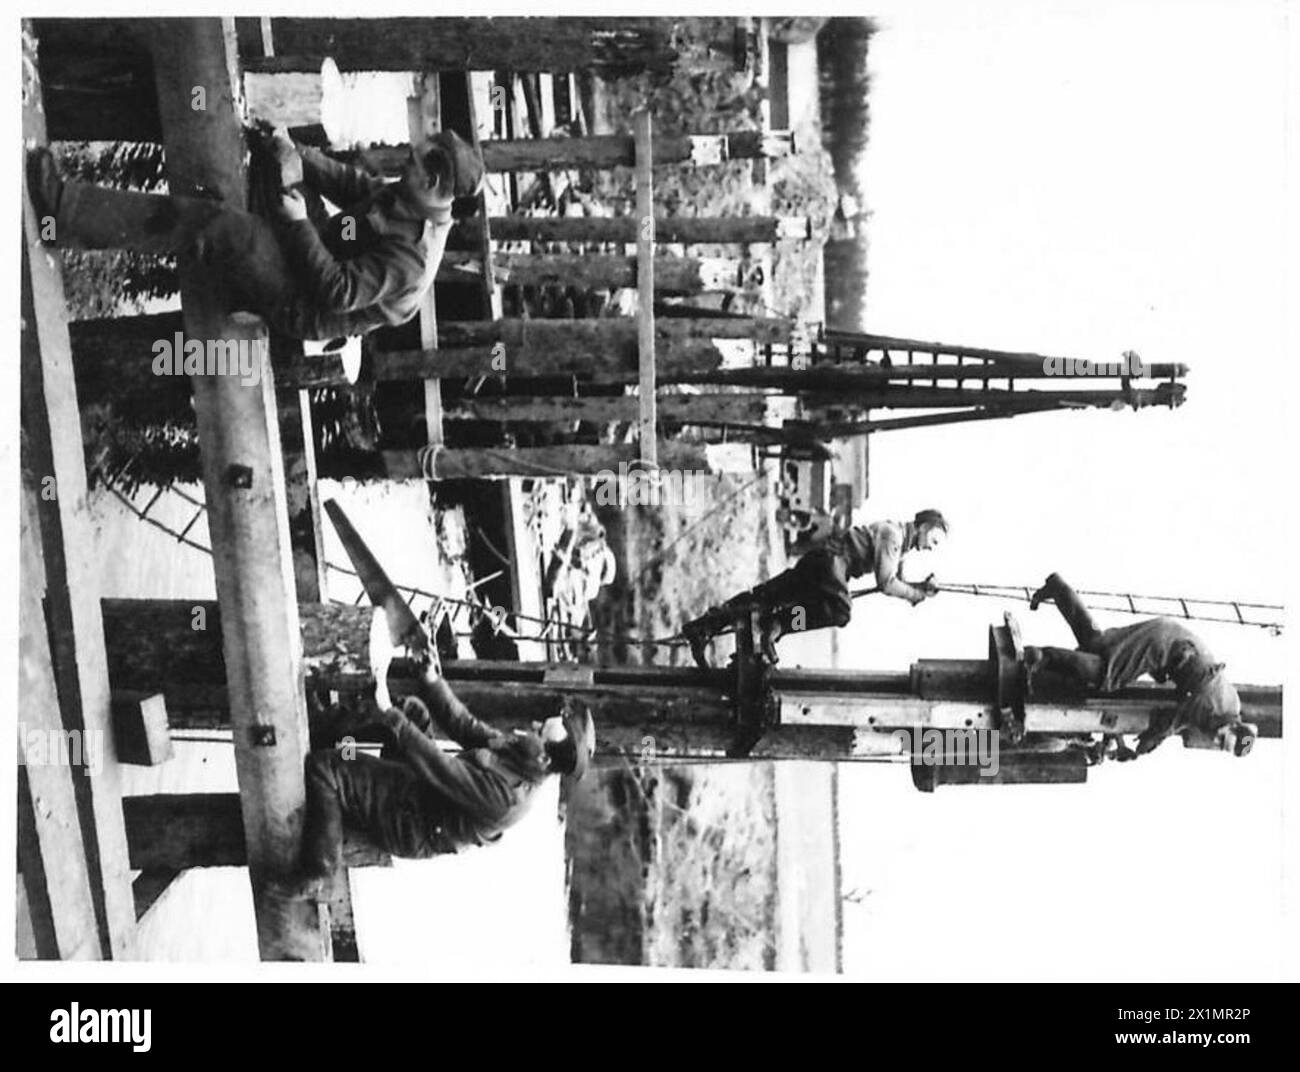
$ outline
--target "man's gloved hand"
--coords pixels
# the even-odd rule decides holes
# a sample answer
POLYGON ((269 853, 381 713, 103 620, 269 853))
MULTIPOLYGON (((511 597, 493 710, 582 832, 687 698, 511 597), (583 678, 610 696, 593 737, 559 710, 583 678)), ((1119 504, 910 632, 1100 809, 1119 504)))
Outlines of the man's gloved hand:
POLYGON ((271 135, 268 144, 272 156, 279 166, 281 187, 286 189, 303 182, 303 162, 296 145, 288 133, 287 128, 280 126, 275 129, 271 135))
POLYGON ((425 703, 416 696, 407 696, 402 703, 402 712, 408 721, 423 733, 427 734, 431 731, 433 724, 431 715, 425 703))
POLYGON ((289 189, 282 192, 281 199, 278 206, 279 215, 290 221, 300 221, 308 219, 308 210, 306 201, 301 192, 295 189, 289 189))
POLYGON ((937 594, 939 589, 934 580, 933 572, 923 581, 912 583, 912 587, 916 593, 909 601, 913 607, 937 594))

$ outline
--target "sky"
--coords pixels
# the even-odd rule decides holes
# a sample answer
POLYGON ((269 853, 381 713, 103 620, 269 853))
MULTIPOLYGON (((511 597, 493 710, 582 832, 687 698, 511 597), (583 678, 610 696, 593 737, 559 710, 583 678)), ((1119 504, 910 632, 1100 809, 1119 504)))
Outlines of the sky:
MULTIPOLYGON (((881 25, 871 47, 871 135, 864 166, 870 236, 867 331, 1108 361, 1133 348, 1148 362, 1186 362, 1188 399, 1182 409, 1051 414, 874 436, 871 446, 871 497, 861 521, 941 507, 954 525, 947 548, 918 558, 909 574, 959 582, 1035 584, 1057 569, 1078 588, 1285 602, 1289 561, 1282 473, 1293 453, 1284 412, 1284 11, 1277 3, 1011 3, 962 6, 876 2, 866 9, 881 25)), ((1281 896, 1282 745, 1268 740, 1247 760, 1184 752, 1176 741, 1134 767, 1101 768, 1085 787, 1012 787, 916 793, 903 767, 841 769, 844 885, 858 897, 846 905, 846 969, 887 978, 938 971, 958 977, 1258 975, 1276 973, 1281 896), (1250 921, 1236 929, 1211 926, 1207 907, 1219 904, 1251 905, 1250 921), (1099 923, 1122 922, 1126 937, 1102 937, 1099 923), (967 920, 970 932, 934 926, 935 918, 967 920), (978 951, 997 934, 992 961, 978 951)), ((898 670, 919 657, 984 657, 988 624, 1015 609, 1028 642, 1070 644, 1068 631, 1050 607, 1031 616, 1025 605, 947 595, 917 607, 870 597, 839 636, 839 666, 898 670)), ((1291 642, 1252 628, 1196 626, 1239 682, 1282 683, 1291 642)), ((782 642, 786 664, 828 665, 825 634, 782 642)))

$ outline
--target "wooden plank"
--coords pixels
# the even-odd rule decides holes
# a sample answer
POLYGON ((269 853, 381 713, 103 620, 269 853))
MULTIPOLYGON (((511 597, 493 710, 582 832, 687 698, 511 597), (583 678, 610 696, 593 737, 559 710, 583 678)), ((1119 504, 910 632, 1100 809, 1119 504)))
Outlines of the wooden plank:
POLYGON ((142 920, 146 914, 164 899, 181 873, 177 868, 160 867, 142 871, 133 882, 133 890, 137 920, 142 920))
MULTIPOLYGON (((441 104, 437 74, 419 74, 417 78, 417 93, 407 98, 408 120, 408 135, 413 143, 435 132, 441 125, 441 104)), ((429 445, 441 445, 444 441, 442 395, 440 381, 435 378, 426 378, 423 382, 426 440, 429 445)), ((421 350, 437 350, 438 336, 435 287, 431 284, 421 298, 418 314, 421 350)))
POLYGON ((299 602, 320 602, 327 598, 327 577, 310 400, 309 391, 289 386, 276 388, 276 402, 280 447, 285 478, 285 493, 295 589, 299 602))
MULTIPOLYGON (((501 492, 505 500, 506 522, 505 526, 506 552, 511 561, 512 611, 536 618, 545 616, 542 568, 536 542, 525 515, 524 507, 528 494, 523 488, 524 478, 513 477, 501 482, 501 492)), ((523 659, 547 659, 546 643, 520 639, 518 643, 519 656, 523 659)), ((530 627, 529 632, 536 632, 536 628, 530 627)))
MULTIPOLYGON (((228 317, 199 265, 182 262, 179 267, 186 333, 193 338, 235 340, 253 353, 258 383, 246 387, 235 377, 202 376, 192 378, 217 592, 223 611, 222 632, 248 863, 252 877, 262 959, 321 960, 325 955, 320 913, 315 903, 281 904, 263 888, 262 878, 297 870, 305 796, 304 760, 308 747, 306 708, 301 682, 301 655, 284 474, 273 381, 264 327, 255 319, 228 317)), ((243 136, 236 105, 238 81, 233 20, 203 19, 153 19, 149 25, 167 153, 169 186, 174 193, 191 194, 200 186, 220 194, 228 205, 244 207, 243 136), (196 86, 205 90, 205 109, 192 107, 196 86)))
MULTIPOLYGON (((581 137, 544 137, 491 139, 481 143, 485 170, 498 173, 545 172, 572 169, 605 169, 634 166, 636 162, 635 139, 631 135, 610 134, 581 137)), ((789 156, 794 150, 794 136, 786 131, 746 131, 723 134, 667 135, 656 138, 652 158, 654 167, 707 166, 737 159, 767 159, 789 156)), ((408 146, 375 146, 352 154, 342 154, 346 158, 363 160, 366 165, 388 175, 398 175, 407 158, 408 146)))
MULTIPOLYGON (((484 268, 480 280, 484 301, 484 315, 493 320, 501 319, 503 315, 503 299, 495 277, 493 266, 492 232, 488 220, 488 210, 485 186, 478 196, 478 214, 482 222, 479 231, 480 240, 479 253, 484 268)), ((465 76, 470 140, 476 150, 481 154, 483 149, 478 123, 473 73, 467 72, 465 76)))
POLYGON ((567 16, 561 18, 511 17, 479 18, 272 18, 272 29, 278 54, 275 58, 246 60, 246 70, 266 72, 319 71, 321 60, 330 55, 343 71, 466 71, 504 68, 523 71, 596 69, 606 71, 669 70, 678 56, 672 44, 672 21, 659 18, 594 18, 567 16))
MULTIPOLYGON (((371 354, 371 378, 376 381, 421 379, 433 374, 444 377, 494 375, 503 344, 511 376, 536 376, 562 373, 578 375, 594 383, 636 382, 638 374, 637 324, 634 319, 528 320, 509 318, 496 321, 449 321, 440 326, 441 348, 433 351, 380 352, 371 354)), ((791 322, 777 318, 702 318, 659 318, 655 324, 658 373, 662 380, 718 375, 723 357, 715 344, 716 339, 744 339, 759 344, 789 339, 791 322)), ((347 382, 341 362, 334 354, 307 357, 279 374, 281 382, 298 386, 320 386, 347 382)))
POLYGON ((20 582, 18 688, 21 716, 18 726, 18 866, 30 916, 36 955, 43 959, 100 959, 101 941, 73 783, 82 774, 52 753, 52 745, 64 735, 41 595, 45 585, 38 525, 32 492, 24 490, 20 527, 21 569, 20 582), (29 733, 42 754, 29 747, 29 733))
MULTIPOLYGON (((249 841, 245 836, 240 796, 232 793, 191 793, 124 797, 123 806, 132 867, 144 871, 178 871, 193 867, 245 866, 249 841)), ((389 866, 392 860, 387 854, 353 835, 345 836, 344 857, 346 866, 389 866)))
MULTIPOLYGON (((747 244, 770 243, 785 240, 808 240, 811 236, 811 227, 807 217, 740 216, 734 217, 657 217, 655 223, 656 239, 661 243, 704 244, 747 244)), ((504 216, 486 220, 495 241, 635 243, 637 235, 637 220, 633 217, 504 216)), ((458 222, 452 232, 460 244, 472 244, 483 224, 471 219, 458 222)))
MULTIPOLYGON (((598 423, 636 422, 639 412, 639 400, 633 395, 576 397, 526 396, 479 397, 459 399, 448 408, 446 415, 449 420, 474 420, 540 422, 565 422, 584 421, 598 423)), ((680 423, 763 423, 767 413, 767 396, 757 393, 707 393, 695 394, 673 393, 658 396, 659 420, 680 423)))
POLYGON ((637 330, 639 373, 639 399, 638 440, 641 462, 651 468, 657 466, 656 355, 654 297, 655 290, 653 173, 652 166, 652 122, 650 110, 642 109, 633 114, 633 125, 637 159, 635 175, 637 212, 639 223, 637 244, 638 283, 637 330))
MULTIPOLYGON (((513 351, 538 338, 562 346, 601 346, 623 343, 635 344, 638 334, 636 322, 633 318, 614 317, 577 321, 554 321, 507 318, 495 321, 447 321, 442 328, 441 346, 448 350, 504 342, 513 351)), ((789 343, 793 327, 790 319, 778 317, 664 317, 655 324, 657 337, 668 347, 677 340, 695 338, 748 340, 758 344, 789 343)))
POLYGON ((164 694, 158 693, 145 693, 132 698, 114 694, 112 700, 113 720, 119 760, 123 763, 153 766, 166 762, 173 754, 164 694))
MULTIPOLYGON (((429 377, 497 376, 503 347, 511 377, 574 375, 593 383, 637 383, 638 369, 635 322, 630 319, 593 319, 572 321, 526 320, 527 328, 517 332, 506 331, 496 340, 428 351, 378 352, 371 355, 370 377, 374 382, 418 380, 429 377)), ((658 321, 657 363, 662 380, 704 378, 721 370, 722 356, 713 338, 674 329, 684 321, 658 321)), ((305 359, 282 372, 285 381, 302 387, 347 383, 342 363, 330 354, 305 359)))
MULTIPOLYGON (((538 254, 493 252, 491 271, 497 283, 525 286, 559 285, 590 289, 633 287, 637 286, 637 257, 608 254, 538 254)), ((699 258, 660 253, 654 257, 655 293, 680 295, 736 289, 743 285, 740 262, 733 258, 699 258)), ((447 282, 476 278, 483 274, 483 259, 478 252, 452 250, 445 253, 437 280, 447 282)))
MULTIPOLYGON (((103 957, 114 958, 130 956, 136 926, 120 806, 120 775, 111 733, 112 718, 99 605, 98 563, 84 549, 93 544, 93 524, 88 503, 84 453, 62 281, 55 257, 40 244, 40 226, 29 199, 24 195, 22 249, 21 413, 24 436, 24 471, 35 513, 32 523, 40 545, 52 657, 63 729, 101 744, 100 768, 73 782, 76 805, 71 815, 79 821, 103 957)), ((28 144, 45 144, 46 134, 36 62, 37 43, 27 22, 23 34, 23 133, 28 144)))
MULTIPOLYGON (((581 445, 500 449, 480 448, 382 452, 389 479, 458 479, 521 476, 597 475, 640 460, 640 448, 633 444, 581 445)), ((708 472, 704 447, 669 441, 657 445, 662 467, 708 472)))

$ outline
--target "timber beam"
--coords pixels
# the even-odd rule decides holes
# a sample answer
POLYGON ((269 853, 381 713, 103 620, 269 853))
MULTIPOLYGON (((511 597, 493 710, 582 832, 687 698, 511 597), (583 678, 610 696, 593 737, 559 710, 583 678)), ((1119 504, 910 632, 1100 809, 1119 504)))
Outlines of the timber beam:
MULTIPOLYGON (((208 375, 191 377, 200 444, 216 589, 223 612, 219 634, 227 673, 247 860, 252 875, 260 954, 267 960, 322 960, 327 955, 318 905, 308 902, 280 903, 263 880, 296 871, 300 848, 308 735, 287 501, 274 385, 265 330, 259 320, 230 317, 203 266, 182 260, 179 269, 186 335, 199 340, 234 340, 251 350, 258 376, 252 386, 233 376, 208 375)), ((150 19, 147 24, 166 145, 169 188, 176 194, 192 195, 201 189, 218 193, 232 207, 243 208, 246 198, 234 24, 231 19, 150 19), (193 107, 197 91, 203 91, 203 109, 193 107)))
MULTIPOLYGON (((707 244, 765 244, 788 240, 801 241, 812 238, 812 229, 808 217, 737 216, 733 217, 655 217, 654 232, 656 243, 707 244)), ((487 220, 495 241, 549 242, 635 243, 641 225, 637 217, 568 217, 511 215, 487 220)), ((475 217, 458 222, 453 229, 451 241, 461 248, 472 244, 482 225, 475 217)))
MULTIPOLYGON (((33 808, 32 822, 22 826, 35 837, 44 876, 25 872, 33 923, 53 922, 37 949, 58 956, 130 957, 134 945, 135 919, 121 813, 121 775, 112 733, 111 701, 100 621, 98 563, 85 550, 93 541, 80 417, 73 371, 64 292, 57 256, 41 244, 46 227, 24 191, 21 236, 21 378, 23 557, 22 680, 32 693, 20 693, 24 717, 42 722, 42 729, 80 742, 81 768, 66 781, 67 770, 51 771, 29 762, 23 808, 33 808), (67 789, 73 797, 73 808, 55 816, 48 811, 67 789), (98 742, 101 761, 94 770, 85 761, 85 749, 98 742), (83 932, 84 897, 90 897, 93 924, 89 936, 83 932), (57 852, 75 851, 83 870, 74 875, 74 861, 54 858, 57 852), (81 827, 79 847, 68 823, 81 827)), ((22 127, 26 146, 44 145, 48 141, 41 83, 37 73, 38 42, 30 22, 22 23, 22 127)))
MULTIPOLYGON (((544 664, 455 661, 443 668, 458 695, 480 716, 498 725, 522 728, 553 710, 562 696, 582 697, 596 711, 602 751, 633 756, 644 753, 649 738, 657 755, 720 756, 729 751, 734 731, 733 677, 728 671, 649 667, 593 667, 590 682, 554 681, 544 664)), ((987 660, 922 660, 906 673, 775 670, 766 679, 780 701, 780 723, 767 729, 750 755, 756 758, 795 757, 845 760, 885 758, 897 752, 892 730, 921 728, 999 729, 999 717, 991 699, 987 660)), ((198 711, 194 725, 221 725, 224 683, 220 655, 208 634, 189 629, 195 605, 186 601, 107 600, 103 617, 111 630, 110 671, 115 688, 153 688, 166 693, 173 727, 190 725, 187 711, 198 711)), ((305 663, 310 684, 363 697, 374 688, 367 652, 371 608, 336 605, 302 608, 305 663)), ((1152 712, 1174 702, 1170 690, 1152 685, 1073 704, 1027 704, 1026 731, 1039 734, 1140 733, 1152 712)), ((1259 723, 1262 736, 1281 736, 1281 689, 1240 685, 1244 717, 1259 723)), ((389 676, 390 691, 398 697, 414 690, 410 666, 398 662, 389 676)))
MULTIPOLYGON (((635 145, 633 136, 612 134, 581 137, 554 137, 484 141, 481 147, 485 169, 490 172, 543 172, 574 168, 607 169, 635 165, 635 145)), ((794 135, 787 131, 742 131, 721 134, 662 136, 656 138, 652 152, 652 165, 658 167, 676 165, 708 166, 736 159, 773 158, 787 156, 794 152, 794 135)), ((397 176, 409 159, 409 145, 378 146, 343 155, 358 164, 385 175, 397 176)))

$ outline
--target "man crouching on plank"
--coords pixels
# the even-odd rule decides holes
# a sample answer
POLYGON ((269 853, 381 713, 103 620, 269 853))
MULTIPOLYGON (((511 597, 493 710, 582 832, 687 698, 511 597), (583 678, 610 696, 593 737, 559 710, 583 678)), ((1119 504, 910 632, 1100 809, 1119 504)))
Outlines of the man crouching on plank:
POLYGON ((1203 641, 1178 621, 1163 616, 1122 627, 1100 630, 1076 592, 1055 572, 1030 600, 1031 611, 1046 601, 1053 602, 1073 632, 1078 646, 1075 650, 1052 647, 1024 647, 1029 694, 1103 695, 1123 689, 1145 674, 1157 682, 1173 682, 1177 707, 1153 718, 1148 728, 1140 735, 1135 753, 1122 746, 1116 758, 1129 759, 1148 753, 1173 734, 1209 741, 1221 750, 1241 757, 1250 751, 1258 734, 1257 726, 1242 720, 1239 694, 1203 641))

